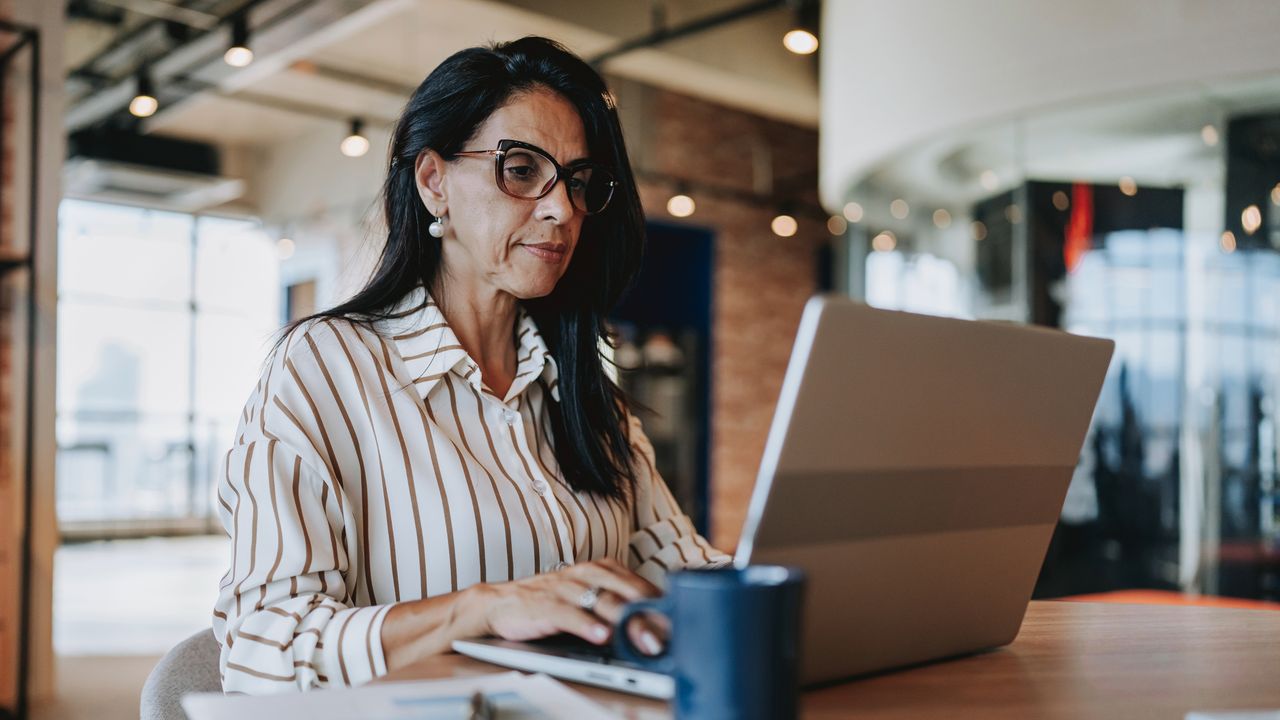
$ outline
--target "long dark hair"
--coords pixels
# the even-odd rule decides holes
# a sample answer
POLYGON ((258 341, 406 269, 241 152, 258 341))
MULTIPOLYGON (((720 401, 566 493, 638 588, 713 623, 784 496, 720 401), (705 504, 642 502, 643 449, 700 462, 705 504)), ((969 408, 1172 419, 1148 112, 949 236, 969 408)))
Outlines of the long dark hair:
POLYGON ((606 335, 605 319, 639 271, 644 239, 643 213, 624 143, 613 97, 597 72, 562 45, 545 37, 529 36, 510 42, 470 48, 455 53, 432 71, 413 93, 395 126, 390 146, 387 176, 382 190, 387 236, 375 271, 362 289, 345 302, 287 326, 284 336, 301 324, 320 318, 342 318, 370 328, 419 283, 430 289, 440 280, 442 243, 425 231, 431 221, 415 185, 415 160, 428 147, 449 161, 485 120, 518 93, 547 87, 575 106, 584 124, 590 158, 612 168, 619 184, 607 209, 584 220, 575 253, 563 277, 549 296, 522 302, 539 328, 558 367, 560 403, 547 399, 555 454, 562 473, 572 488, 623 501, 634 486, 633 453, 626 422, 627 400, 605 371, 598 344, 606 335))

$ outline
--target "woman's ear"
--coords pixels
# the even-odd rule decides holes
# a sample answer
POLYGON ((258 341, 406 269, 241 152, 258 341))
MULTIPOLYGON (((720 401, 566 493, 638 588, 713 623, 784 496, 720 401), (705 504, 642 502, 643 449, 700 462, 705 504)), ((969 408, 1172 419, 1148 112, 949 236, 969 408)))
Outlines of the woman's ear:
POLYGON ((417 157, 415 161, 415 182, 419 195, 427 210, 434 216, 443 215, 447 206, 447 199, 444 189, 444 174, 447 166, 442 157, 435 151, 431 149, 424 149, 417 157))

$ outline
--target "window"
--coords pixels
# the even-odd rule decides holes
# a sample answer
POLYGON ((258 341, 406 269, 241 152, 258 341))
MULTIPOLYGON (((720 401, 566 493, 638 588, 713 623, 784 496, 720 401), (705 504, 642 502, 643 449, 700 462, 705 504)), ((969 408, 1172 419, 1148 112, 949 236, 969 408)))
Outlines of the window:
POLYGON ((261 363, 279 319, 278 262, 273 244, 256 222, 145 209, 68 199, 60 207, 58 302, 57 435, 58 444, 57 497, 59 520, 65 532, 96 535, 178 525, 204 527, 212 516, 212 476, 220 456, 229 447, 239 413, 258 376, 261 363))

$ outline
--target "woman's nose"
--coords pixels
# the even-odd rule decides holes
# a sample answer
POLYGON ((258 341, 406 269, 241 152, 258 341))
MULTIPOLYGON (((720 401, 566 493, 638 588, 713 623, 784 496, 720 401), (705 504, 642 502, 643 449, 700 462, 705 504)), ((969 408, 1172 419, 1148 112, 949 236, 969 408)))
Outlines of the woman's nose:
POLYGON ((573 217, 575 209, 570 199, 567 183, 568 178, 559 178, 549 193, 539 200, 538 215, 539 219, 546 219, 555 220, 559 225, 564 223, 573 217))

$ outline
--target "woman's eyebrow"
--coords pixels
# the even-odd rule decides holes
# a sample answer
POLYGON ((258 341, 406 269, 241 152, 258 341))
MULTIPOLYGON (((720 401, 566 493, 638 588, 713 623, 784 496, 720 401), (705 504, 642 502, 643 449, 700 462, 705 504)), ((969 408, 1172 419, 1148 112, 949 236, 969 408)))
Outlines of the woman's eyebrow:
MULTIPOLYGON (((584 162, 588 162, 592 159, 589 157, 581 157, 574 159, 561 163, 561 165, 566 167, 584 162)), ((551 155, 550 151, 543 150, 550 155, 551 155)), ((554 158, 554 155, 551 156, 554 158)))

